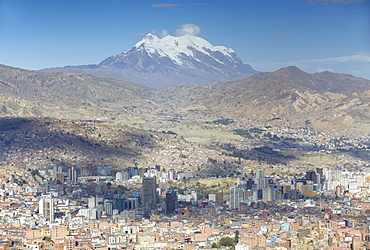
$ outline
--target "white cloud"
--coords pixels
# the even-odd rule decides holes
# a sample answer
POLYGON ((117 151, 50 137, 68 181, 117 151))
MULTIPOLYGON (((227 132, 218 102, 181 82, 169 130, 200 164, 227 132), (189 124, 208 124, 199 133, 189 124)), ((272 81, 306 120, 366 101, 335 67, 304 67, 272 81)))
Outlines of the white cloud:
POLYGON ((177 25, 178 28, 174 31, 172 32, 165 29, 164 29, 160 31, 153 29, 149 30, 149 32, 161 38, 171 35, 178 37, 188 34, 195 36, 199 36, 203 33, 202 32, 201 28, 197 25, 189 23, 187 24, 181 24, 177 25))
POLYGON ((181 24, 177 25, 179 28, 175 30, 174 35, 177 36, 183 36, 187 34, 193 35, 194 36, 198 36, 202 34, 202 31, 200 27, 194 24, 189 23, 187 24, 181 24))
POLYGON ((320 67, 316 69, 316 72, 325 72, 323 71, 335 72, 334 69, 330 68, 322 68, 320 67))
POLYGON ((370 62, 370 56, 358 54, 354 55, 339 57, 335 57, 320 59, 307 60, 297 61, 298 62, 329 62, 333 63, 350 62, 370 62))
POLYGON ((169 35, 169 31, 164 29, 162 30, 161 31, 161 36, 164 37, 168 36, 169 35))

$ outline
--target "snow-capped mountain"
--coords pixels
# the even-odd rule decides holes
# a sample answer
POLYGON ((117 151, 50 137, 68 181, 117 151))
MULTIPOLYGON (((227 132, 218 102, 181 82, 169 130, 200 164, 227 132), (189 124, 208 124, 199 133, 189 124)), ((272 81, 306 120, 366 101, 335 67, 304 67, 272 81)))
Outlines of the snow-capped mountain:
POLYGON ((101 75, 122 80, 129 81, 152 87, 159 88, 191 84, 197 84, 212 83, 218 81, 233 80, 246 78, 257 72, 249 64, 244 64, 232 49, 221 46, 214 46, 205 39, 187 34, 181 37, 167 36, 161 39, 150 33, 131 48, 120 54, 112 56, 104 60, 99 65, 77 66, 70 66, 62 68, 48 69, 44 71, 77 71, 81 73, 87 73, 95 75, 101 75))

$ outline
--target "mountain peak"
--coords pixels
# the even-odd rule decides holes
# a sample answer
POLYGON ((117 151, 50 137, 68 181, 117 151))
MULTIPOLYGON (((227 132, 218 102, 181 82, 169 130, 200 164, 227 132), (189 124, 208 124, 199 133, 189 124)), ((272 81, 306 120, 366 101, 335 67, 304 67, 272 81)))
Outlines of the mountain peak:
POLYGON ((306 78, 309 77, 309 74, 303 71, 299 68, 295 66, 287 66, 289 67, 282 68, 272 73, 276 76, 283 77, 283 78, 292 77, 306 78))
POLYGON ((287 73, 294 73, 292 74, 301 73, 306 73, 299 68, 295 66, 287 66, 289 67, 285 67, 278 70, 274 72, 276 73, 278 72, 287 73))
POLYGON ((87 72, 91 74, 101 75, 127 81, 135 82, 152 87, 160 85, 162 87, 177 86, 191 84, 207 84, 219 81, 223 81, 236 80, 246 78, 257 72, 249 64, 244 64, 232 49, 222 46, 213 46, 210 42, 203 38, 188 34, 179 37, 169 35, 161 38, 151 33, 149 33, 144 37, 131 48, 119 54, 110 57, 104 60, 100 64, 93 66, 81 66, 81 72, 87 72))
MULTIPOLYGON (((242 64, 241 60, 236 55, 232 49, 221 46, 214 46, 209 42, 203 38, 187 34, 183 36, 177 37, 169 35, 165 37, 159 38, 149 32, 145 37, 133 46, 133 47, 118 55, 114 56, 116 63, 118 58, 128 58, 126 57, 140 51, 145 53, 149 57, 155 60, 159 65, 158 59, 169 59, 176 66, 181 66, 185 65, 193 67, 196 67, 194 63, 202 63, 205 58, 210 59, 217 64, 242 64), (194 61, 189 65, 189 60, 194 61)), ((106 64, 106 61, 101 62, 106 64)))
POLYGON ((158 37, 151 33, 149 33, 142 39, 145 40, 143 39, 147 40, 160 39, 158 37))

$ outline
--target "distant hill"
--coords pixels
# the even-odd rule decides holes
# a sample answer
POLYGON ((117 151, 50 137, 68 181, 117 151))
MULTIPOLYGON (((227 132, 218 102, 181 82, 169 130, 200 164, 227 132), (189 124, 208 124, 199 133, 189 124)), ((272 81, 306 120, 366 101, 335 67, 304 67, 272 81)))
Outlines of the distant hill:
POLYGON ((182 117, 182 122, 190 122, 195 119, 201 120, 208 116, 240 121, 251 120, 268 124, 274 124, 283 123, 292 126, 310 127, 318 131, 333 132, 353 136, 369 134, 370 114, 370 81, 350 75, 326 72, 309 74, 296 67, 288 67, 269 73, 259 73, 243 80, 202 85, 190 85, 161 89, 154 89, 135 84, 124 82, 103 77, 73 73, 48 73, 18 69, 0 65, 0 115, 5 116, 36 116, 81 119, 88 119, 102 117, 119 121, 123 124, 130 116, 137 125, 143 123, 163 123, 163 117, 182 117))
MULTIPOLYGON (((0 97, 2 101, 0 105, 0 115, 28 116, 45 116, 52 115, 52 112, 59 109, 63 109, 68 112, 68 110, 72 111, 73 108, 81 109, 85 109, 87 113, 94 113, 104 107, 104 102, 118 102, 123 105, 127 104, 132 106, 132 103, 139 104, 144 101, 151 95, 151 89, 141 85, 129 83, 107 78, 81 74, 77 73, 46 73, 38 71, 32 71, 0 65, 0 97)), ((84 110, 80 113, 72 113, 71 116, 80 119, 84 114, 84 110)), ((57 112, 54 116, 59 117, 57 112)))
POLYGON ((344 131, 355 134, 368 133, 369 125, 370 81, 350 75, 326 72, 313 74, 306 73, 296 67, 292 66, 269 73, 260 73, 243 80, 230 82, 221 82, 208 85, 196 85, 180 87, 166 90, 170 100, 175 100, 174 96, 181 96, 181 102, 176 105, 187 106, 212 113, 216 113, 226 118, 239 119, 253 119, 265 122, 272 122, 283 121, 289 124, 295 124, 309 126, 326 131, 344 131))
POLYGON ((179 37, 167 36, 161 39, 154 35, 149 33, 144 38, 131 48, 120 54, 109 57, 97 65, 91 65, 69 66, 57 68, 43 69, 44 72, 76 72, 100 76, 104 76, 112 78, 136 83, 155 88, 162 88, 192 84, 207 84, 219 81, 226 81, 246 78, 258 72, 253 69, 250 65, 244 64, 232 49, 221 46, 213 46, 209 42, 202 38, 190 35, 179 37))

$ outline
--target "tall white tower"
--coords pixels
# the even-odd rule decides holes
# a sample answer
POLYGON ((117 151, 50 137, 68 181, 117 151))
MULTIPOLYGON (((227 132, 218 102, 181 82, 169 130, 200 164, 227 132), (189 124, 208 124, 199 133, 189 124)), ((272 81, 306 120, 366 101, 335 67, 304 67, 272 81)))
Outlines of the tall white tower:
POLYGON ((230 193, 229 208, 232 209, 238 209, 240 208, 240 204, 244 199, 244 189, 243 189, 236 187, 230 187, 230 193))
POLYGON ((49 196, 42 196, 39 202, 39 214, 44 215, 42 216, 46 218, 50 221, 54 221, 54 200, 51 195, 49 196))

